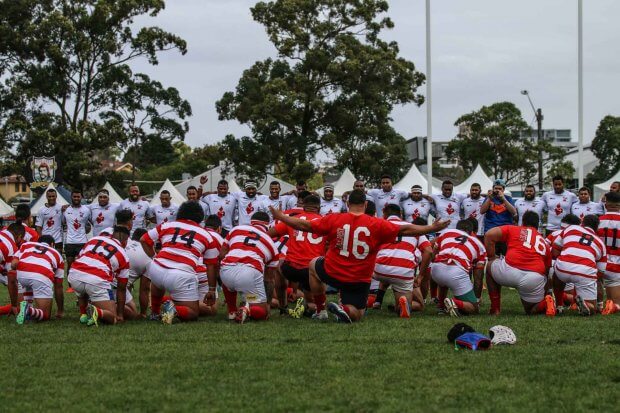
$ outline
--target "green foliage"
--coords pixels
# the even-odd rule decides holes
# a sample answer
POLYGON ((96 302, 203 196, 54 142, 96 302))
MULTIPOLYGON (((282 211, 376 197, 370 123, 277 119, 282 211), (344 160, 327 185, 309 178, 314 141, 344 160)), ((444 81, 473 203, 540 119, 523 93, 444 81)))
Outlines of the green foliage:
POLYGON ((239 174, 255 177, 262 176, 271 164, 276 166, 276 174, 308 179, 313 172, 308 168, 299 169, 299 165, 313 160, 317 151, 323 150, 334 156, 341 169, 348 166, 358 175, 369 178, 377 170, 388 168, 397 177, 404 171, 406 164, 404 140, 390 125, 390 114, 394 105, 410 103, 422 104, 424 98, 415 92, 424 80, 424 76, 415 70, 414 64, 400 57, 396 42, 385 42, 379 39, 380 30, 393 28, 392 20, 384 16, 388 9, 388 1, 367 0, 353 2, 342 0, 278 0, 269 2, 260 2, 251 10, 254 20, 265 26, 269 38, 278 52, 278 58, 257 62, 244 72, 234 92, 226 92, 216 105, 220 120, 236 120, 251 127, 251 135, 239 138, 229 135, 222 143, 239 174))
POLYGON ((0 74, 5 80, 0 91, 0 149, 6 149, 4 162, 13 160, 23 165, 31 156, 56 155, 62 170, 64 181, 73 186, 90 186, 99 169, 99 157, 110 147, 124 149, 154 135, 167 140, 183 139, 188 124, 179 122, 192 113, 189 104, 180 98, 176 89, 166 88, 144 75, 132 72, 129 64, 136 59, 145 59, 152 64, 157 64, 159 52, 175 49, 184 54, 187 48, 184 40, 157 27, 135 27, 134 18, 144 15, 156 16, 164 7, 164 0, 78 0, 69 2, 61 0, 3 1, 0 10, 0 74), (16 152, 7 152, 14 147, 16 152))
POLYGON ((591 144, 591 149, 593 153, 598 159, 599 163, 592 172, 588 175, 587 180, 590 185, 603 182, 612 177, 620 168, 620 117, 608 115, 603 118, 598 127, 594 138, 591 144))

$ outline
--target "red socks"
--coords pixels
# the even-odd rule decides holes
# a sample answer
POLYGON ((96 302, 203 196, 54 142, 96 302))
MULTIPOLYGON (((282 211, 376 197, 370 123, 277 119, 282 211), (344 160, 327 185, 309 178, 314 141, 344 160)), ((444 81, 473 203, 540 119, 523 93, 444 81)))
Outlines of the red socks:
POLYGON ((266 309, 262 306, 258 305, 250 305, 249 308, 250 310, 249 315, 251 319, 256 320, 266 320, 268 317, 268 313, 266 309))
POLYGON ((103 318, 104 315, 103 310, 97 307, 95 307, 97 313, 99 318, 103 318))
POLYGON ((319 313, 324 310, 325 310, 326 296, 325 294, 317 294, 319 295, 314 295, 314 299, 316 306, 316 312, 319 313))
POLYGON ((44 321, 49 319, 49 314, 45 313, 43 310, 36 308, 32 307, 28 307, 28 316, 32 319, 40 321, 44 321))
POLYGON ((154 314, 160 314, 161 310, 162 299, 163 297, 156 296, 152 294, 151 295, 151 313, 154 314))
POLYGON ((453 301, 459 310, 460 309, 464 309, 464 305, 463 301, 455 298, 454 297, 453 301))
POLYGON ((558 306, 564 306, 565 295, 564 291, 564 287, 554 287, 553 290, 555 298, 556 304, 558 306))
POLYGON ((546 312, 547 305, 545 300, 542 300, 542 301, 538 303, 536 307, 537 313, 542 313, 546 312))
POLYGON ((430 288, 431 298, 436 298, 438 294, 438 285, 434 282, 431 279, 431 284, 430 288))
POLYGON ((439 288, 438 291, 436 287, 434 298, 435 297, 436 297, 438 301, 437 306, 439 308, 445 308, 445 306, 444 301, 447 295, 447 289, 443 288, 439 288))
POLYGON ((237 292, 230 291, 226 286, 222 285, 222 287, 225 298, 226 306, 227 304, 228 313, 235 313, 237 310, 237 292))
POLYGON ((80 315, 85 314, 86 314, 87 310, 87 305, 79 305, 79 311, 80 315))
POLYGON ((490 292, 489 290, 489 295, 491 303, 491 306, 490 311, 499 313, 500 312, 501 304, 501 294, 498 292, 490 292))
POLYGON ((186 321, 191 319, 189 312, 189 308, 185 306, 181 306, 177 305, 175 307, 176 309, 178 318, 186 321))
POLYGON ((0 306, 0 315, 7 315, 11 313, 11 309, 12 307, 9 303, 8 305, 0 306))

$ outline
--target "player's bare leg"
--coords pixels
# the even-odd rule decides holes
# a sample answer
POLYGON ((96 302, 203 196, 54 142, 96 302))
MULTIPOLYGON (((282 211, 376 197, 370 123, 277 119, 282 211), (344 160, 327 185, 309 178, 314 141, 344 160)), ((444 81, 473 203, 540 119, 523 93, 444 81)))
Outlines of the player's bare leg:
MULTIPOLYGON (((161 289, 154 284, 150 283, 151 308, 151 318, 159 318, 161 311, 161 307, 165 291, 161 289)), ((141 277, 144 279, 147 277, 141 277)))
MULTIPOLYGON (((95 318, 96 320, 95 325, 100 320, 108 324, 116 324, 117 320, 116 313, 116 302, 111 300, 107 300, 105 301, 101 301, 93 302, 90 307, 92 311, 96 311, 97 315, 95 318)), ((88 318, 93 319, 93 315, 88 318)))
POLYGON ((422 291, 423 290, 419 287, 414 287, 412 291, 412 298, 410 302, 411 307, 411 311, 415 312, 419 312, 423 311, 425 306, 422 291))
POLYGON ((493 279, 491 265, 487 265, 486 279, 486 283, 491 305, 489 313, 492 315, 499 315, 501 310, 501 286, 493 279))
POLYGON ((200 313, 199 302, 197 301, 178 301, 173 299, 173 300, 178 318, 184 321, 192 321, 197 320, 200 313))
POLYGON ((605 288, 601 279, 597 279, 597 297, 596 301, 597 307, 598 312, 602 312, 604 308, 604 296, 605 288))
POLYGON ((310 261, 309 268, 309 279, 310 291, 313 296, 314 303, 315 303, 316 312, 315 318, 322 319, 327 319, 328 317, 326 310, 326 286, 320 279, 317 273, 316 268, 316 263, 319 257, 317 257, 310 261))
POLYGON ((615 287, 607 287, 606 290, 607 302, 606 300, 605 306, 602 312, 603 315, 608 315, 613 314, 620 311, 620 286, 615 287))
POLYGON ((123 315, 124 319, 127 320, 135 320, 139 318, 140 318, 140 316, 138 312, 137 307, 134 301, 125 304, 123 315))

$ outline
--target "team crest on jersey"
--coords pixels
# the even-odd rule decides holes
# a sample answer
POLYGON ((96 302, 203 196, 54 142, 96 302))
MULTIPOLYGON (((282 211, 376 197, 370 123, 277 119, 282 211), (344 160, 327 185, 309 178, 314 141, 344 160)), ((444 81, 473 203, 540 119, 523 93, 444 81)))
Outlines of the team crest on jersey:
POLYGON ((470 215, 471 218, 477 218, 478 214, 477 215, 477 211, 472 211, 470 215))
POLYGON ((563 209, 560 203, 558 203, 555 208, 554 211, 558 217, 560 215, 564 212, 563 209))
POLYGON ((248 215, 252 213, 253 211, 254 213, 254 208, 252 204, 252 202, 250 202, 246 208, 246 212, 248 215))
POLYGON ((446 211, 448 215, 452 215, 455 211, 455 209, 453 208, 451 203, 449 203, 446 209, 446 211))
POLYGON ((420 214, 418 209, 416 208, 413 213, 412 215, 412 219, 414 220, 420 217, 420 214))
POLYGON ((46 222, 47 227, 49 228, 53 227, 55 222, 53 218, 49 218, 46 222))
POLYGON ((101 224, 104 220, 104 218, 103 213, 100 212, 96 219, 97 224, 101 224))
POLYGON ((77 230, 81 227, 81 223, 79 222, 77 218, 75 220, 74 218, 73 226, 75 230, 77 230))
POLYGON ((220 219, 225 216, 225 212, 223 208, 224 207, 220 207, 217 213, 217 215, 220 219))

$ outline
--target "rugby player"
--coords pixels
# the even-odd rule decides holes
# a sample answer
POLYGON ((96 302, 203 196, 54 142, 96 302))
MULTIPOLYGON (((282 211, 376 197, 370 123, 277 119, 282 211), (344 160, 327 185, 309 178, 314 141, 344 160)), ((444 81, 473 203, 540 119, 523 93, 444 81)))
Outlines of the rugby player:
POLYGON ((63 245, 62 213, 63 215, 62 207, 57 202, 57 192, 55 189, 51 188, 46 191, 46 199, 47 201, 44 206, 39 209, 37 216, 36 229, 39 235, 50 235, 54 238, 55 248, 62 253, 63 245))
POLYGON ((237 204, 236 198, 229 194, 229 186, 227 180, 221 179, 217 185, 217 192, 214 194, 208 194, 203 197, 203 201, 208 205, 209 211, 217 216, 221 221, 221 234, 224 238, 232 228, 234 215, 237 204))
POLYGON ((400 205, 401 207, 404 221, 412 223, 418 218, 421 218, 427 221, 429 215, 434 209, 432 203, 423 197, 423 191, 421 185, 412 185, 409 197, 402 201, 400 205))
POLYGON ((600 218, 600 222, 597 234, 604 243, 607 251, 607 261, 606 270, 603 279, 607 299, 602 314, 607 315, 620 311, 620 192, 610 192, 605 195, 607 212, 600 218))
POLYGON ((345 207, 344 202, 340 199, 334 197, 334 185, 328 184, 324 186, 323 192, 323 196, 320 200, 320 215, 326 215, 332 213, 338 213, 343 212, 345 207))
POLYGON ((114 223, 115 215, 119 207, 119 203, 110 203, 109 196, 109 191, 105 189, 101 189, 97 196, 97 201, 89 205, 90 211, 90 219, 92 226, 93 237, 101 234, 102 230, 113 227, 114 223))
MULTIPOLYGON (((126 297, 125 318, 146 318, 149 304, 150 288, 150 281, 145 275, 148 267, 152 260, 146 253, 142 247, 140 240, 148 230, 140 228, 135 230, 128 241, 125 248, 129 261, 130 266, 128 274, 128 279, 126 297), (136 282, 140 280, 138 293, 140 309, 138 314, 137 308, 132 294, 135 290, 136 282)), ((131 224, 131 214, 129 214, 129 224, 131 224)), ((118 225, 123 225, 121 221, 118 225)), ((123 212, 129 212, 127 209, 123 212)))
MULTIPOLYGON (((203 210, 203 213, 206 218, 210 213, 210 208, 208 204, 202 199, 203 195, 206 196, 205 194, 202 194, 202 188, 199 189, 194 186, 189 186, 186 190, 186 197, 188 201, 194 201, 199 203, 203 210)), ((201 182, 203 181, 206 183, 208 179, 205 177, 201 177, 201 182)))
POLYGON ((238 216, 238 225, 250 225, 253 214, 260 211, 267 213, 268 209, 267 200, 267 196, 257 194, 257 186, 255 182, 251 181, 246 181, 244 187, 245 192, 235 192, 231 195, 236 199, 238 216))
POLYGON ((477 183, 473 183, 470 188, 470 195, 463 200, 461 206, 464 219, 471 218, 477 220, 477 230, 475 234, 482 240, 484 232, 484 222, 485 214, 480 210, 486 199, 481 194, 481 186, 477 183))
POLYGON ((63 206, 63 222, 66 226, 67 230, 64 251, 66 259, 66 265, 69 270, 74 261, 88 240, 87 235, 90 225, 91 211, 89 207, 82 204, 82 193, 78 190, 73 190, 71 194, 71 204, 63 206))
POLYGON ((527 211, 534 211, 542 218, 545 211, 545 202, 541 199, 536 197, 536 190, 534 185, 529 184, 524 187, 524 198, 516 200, 514 206, 517 211, 518 219, 518 225, 522 226, 522 220, 523 214, 527 211))
POLYGON ((394 189, 392 179, 390 175, 381 176, 380 184, 381 188, 368 190, 367 195, 371 197, 375 205, 378 216, 382 216, 385 205, 390 204, 399 204, 410 196, 406 191, 394 189))
POLYGON ((604 214, 603 204, 594 202, 591 201, 590 192, 589 188, 585 187, 581 187, 578 192, 578 202, 573 203, 570 210, 571 213, 579 217, 582 222, 583 218, 587 215, 594 214, 599 216, 604 214))
MULTIPOLYGON (((9 291, 9 297, 18 296, 18 302, 23 299, 23 291, 21 287, 18 283, 14 271, 10 267, 13 258, 19 249, 19 246, 23 243, 26 232, 24 227, 19 220, 0 231, 0 283, 6 285, 9 291), (9 270, 11 273, 11 277, 8 276, 9 270)), ((17 303, 10 303, 4 306, 0 306, 0 315, 12 314, 16 315, 20 312, 17 303)))
POLYGON ((26 233, 24 240, 26 242, 35 242, 38 240, 39 236, 38 232, 33 228, 31 227, 32 223, 31 211, 29 205, 25 204, 18 204, 15 208, 15 217, 16 221, 21 221, 25 229, 26 233))
POLYGON ((542 195, 541 200, 545 205, 545 209, 548 211, 546 233, 548 234, 561 228, 561 219, 567 214, 571 212, 571 208, 574 203, 578 201, 577 196, 571 192, 564 189, 564 180, 562 176, 556 176, 552 178, 553 190, 546 192, 542 195))
POLYGON ((219 275, 220 261, 219 257, 224 240, 222 237, 222 222, 218 215, 209 215, 205 221, 205 228, 213 238, 215 242, 215 247, 210 249, 207 256, 203 260, 201 268, 197 271, 198 276, 199 307, 201 316, 213 316, 217 314, 218 306, 218 300, 217 288, 215 291, 215 299, 212 303, 207 304, 206 296, 210 289, 205 263, 215 265, 216 279, 219 279, 219 275))
POLYGON ((465 196, 461 194, 453 194, 453 183, 449 180, 442 181, 441 194, 437 194, 425 195, 424 197, 432 203, 438 215, 439 219, 450 221, 450 225, 448 228, 452 229, 456 228, 456 225, 460 217, 462 202, 465 196))
POLYGON ((132 226, 132 232, 139 228, 146 228, 146 216, 149 210, 149 204, 146 200, 142 200, 140 196, 140 190, 139 185, 133 184, 129 186, 129 197, 121 202, 119 208, 122 209, 130 209, 133 215, 132 226))
POLYGON ((176 220, 176 218, 179 206, 171 202, 171 196, 169 190, 163 190, 160 194, 160 205, 150 206, 147 212, 147 217, 150 222, 159 225, 163 223, 172 221, 176 220))

